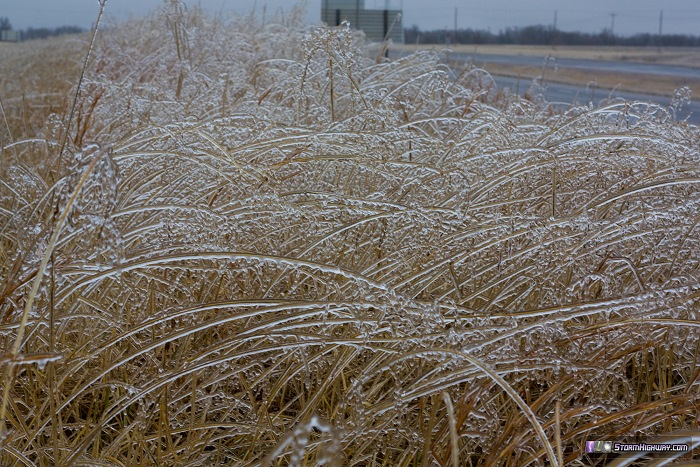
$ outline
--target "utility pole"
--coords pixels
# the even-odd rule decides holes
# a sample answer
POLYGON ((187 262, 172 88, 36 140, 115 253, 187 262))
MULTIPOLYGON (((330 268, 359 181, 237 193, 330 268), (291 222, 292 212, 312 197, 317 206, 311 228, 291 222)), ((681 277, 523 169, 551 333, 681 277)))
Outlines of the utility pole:
POLYGON ((451 34, 455 37, 453 41, 456 45, 457 41, 457 7, 455 7, 455 25, 454 32, 451 34))
POLYGON ((662 11, 661 9, 659 18, 658 39, 658 52, 661 53, 662 41, 662 33, 663 13, 663 9, 662 11))
POLYGON ((612 19, 611 24, 611 35, 615 36, 614 35, 614 31, 615 21, 616 13, 612 13, 610 14, 612 19))
POLYGON ((557 29, 557 16, 558 12, 556 9, 554 12, 553 30, 554 31, 558 30, 557 29))

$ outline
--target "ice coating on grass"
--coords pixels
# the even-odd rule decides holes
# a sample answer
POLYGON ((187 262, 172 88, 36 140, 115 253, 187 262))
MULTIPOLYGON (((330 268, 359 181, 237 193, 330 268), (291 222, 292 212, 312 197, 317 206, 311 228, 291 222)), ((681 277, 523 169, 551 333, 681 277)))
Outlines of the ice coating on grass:
MULTIPOLYGON (((697 128, 673 119, 674 111, 643 103, 610 102, 552 112, 537 87, 545 85, 551 63, 527 100, 498 91, 485 70, 447 68, 437 52, 417 53, 391 62, 375 57, 352 28, 303 28, 294 17, 221 21, 169 1, 161 15, 103 31, 81 89, 77 120, 62 155, 57 155, 65 124, 57 115, 46 115, 42 129, 31 114, 23 124, 37 132, 4 147, 0 177, 0 335, 12 346, 29 290, 61 214, 66 219, 44 270, 21 344, 23 355, 62 355, 18 366, 9 410, 29 428, 10 440, 11 448, 37 464, 48 463, 49 444, 69 454, 62 462, 149 462, 148 451, 163 463, 262 463, 265 459, 333 465, 381 457, 384 464, 445 462, 451 454, 450 419, 455 420, 461 461, 493 466, 497 452, 520 464, 547 464, 557 401, 565 452, 575 452, 584 436, 634 435, 630 413, 646 435, 689 424, 694 412, 700 245, 697 228, 700 143, 697 128)), ((688 98, 679 90, 678 105, 688 98)))

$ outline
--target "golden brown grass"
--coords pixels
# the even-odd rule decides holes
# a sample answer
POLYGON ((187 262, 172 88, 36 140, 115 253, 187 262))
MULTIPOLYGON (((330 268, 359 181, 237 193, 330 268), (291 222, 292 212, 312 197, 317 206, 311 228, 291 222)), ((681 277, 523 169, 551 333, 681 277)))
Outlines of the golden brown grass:
MULTIPOLYGON (((0 332, 7 397, 2 465, 442 465, 577 465, 585 439, 648 439, 697 431, 698 341, 700 137, 696 127, 673 120, 673 109, 623 102, 553 114, 546 104, 488 92, 488 75, 475 69, 454 79, 435 54, 421 53, 387 64, 368 59, 363 45, 347 28, 302 30, 292 17, 263 26, 250 17, 227 24, 171 3, 156 17, 102 33, 79 94, 64 151, 60 150, 75 89, 66 92, 59 107, 22 124, 22 107, 10 90, 28 86, 3 78, 0 94, 9 117, 0 160, 0 332)), ((55 68, 36 67, 36 82, 49 84, 55 68)), ((76 86, 81 66, 63 71, 76 86)), ((37 57, 52 43, 35 44, 37 57)), ((8 68, 26 59, 19 53, 8 68)))
POLYGON ((84 36, 65 36, 60 38, 5 44, 0 49, 0 61, 5 65, 0 68, 0 88, 3 92, 0 96, 5 112, 0 130, 3 146, 10 141, 29 135, 34 136, 45 127, 47 118, 51 115, 63 116, 71 100, 70 92, 75 84, 74 80, 79 73, 84 43, 84 36))

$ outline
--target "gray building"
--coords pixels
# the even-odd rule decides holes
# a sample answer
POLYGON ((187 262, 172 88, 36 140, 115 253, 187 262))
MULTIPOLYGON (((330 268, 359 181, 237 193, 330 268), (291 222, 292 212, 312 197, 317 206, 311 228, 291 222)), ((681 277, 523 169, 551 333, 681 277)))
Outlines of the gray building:
POLYGON ((13 42, 19 42, 21 38, 20 33, 20 31, 14 30, 4 30, 0 32, 0 41, 13 42))
POLYGON ((365 9, 365 0, 322 0, 321 21, 330 26, 340 25, 342 21, 349 21, 351 28, 362 30, 369 41, 380 42, 386 38, 396 43, 404 43, 402 19, 402 11, 395 9, 365 9))

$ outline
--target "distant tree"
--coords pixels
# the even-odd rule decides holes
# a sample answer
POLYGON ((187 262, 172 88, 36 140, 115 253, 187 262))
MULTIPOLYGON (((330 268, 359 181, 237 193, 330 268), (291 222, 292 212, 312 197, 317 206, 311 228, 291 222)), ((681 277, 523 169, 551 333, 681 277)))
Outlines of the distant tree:
POLYGON ((417 25, 413 24, 410 28, 404 28, 404 39, 405 43, 415 43, 419 41, 420 37, 420 30, 417 25))
POLYGON ((525 44, 548 45, 556 43, 558 45, 581 45, 594 46, 609 45, 650 46, 654 45, 669 46, 700 46, 700 36, 684 35, 675 34, 658 36, 649 34, 639 34, 627 37, 614 35, 610 29, 605 29, 599 33, 587 33, 583 32, 555 30, 549 26, 537 25, 522 27, 510 27, 497 33, 483 30, 461 29, 456 31, 443 29, 437 30, 423 31, 415 25, 404 29, 405 43, 444 44, 449 36, 462 44, 525 44))
POLYGON ((0 17, 0 31, 11 30, 12 30, 12 27, 8 17, 0 17))
POLYGON ((55 28, 34 28, 30 27, 22 31, 21 34, 22 40, 43 39, 50 37, 58 36, 68 34, 76 34, 84 31, 83 29, 77 26, 63 26, 55 28))

